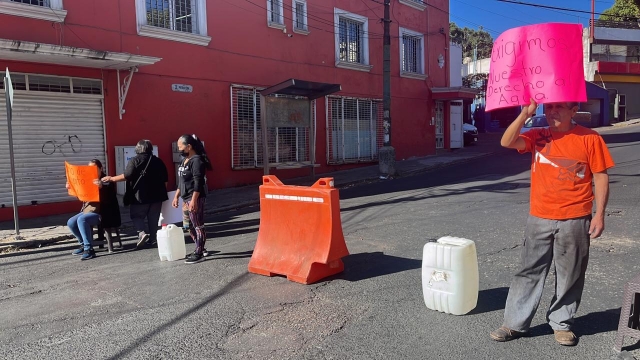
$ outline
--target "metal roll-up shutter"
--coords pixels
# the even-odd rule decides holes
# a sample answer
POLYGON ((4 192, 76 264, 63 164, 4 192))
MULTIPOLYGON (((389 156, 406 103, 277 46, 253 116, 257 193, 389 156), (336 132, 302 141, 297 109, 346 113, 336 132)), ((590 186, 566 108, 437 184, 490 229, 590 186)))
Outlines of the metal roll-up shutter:
MULTIPOLYGON (((103 120, 103 101, 101 96, 74 94, 57 94, 34 91, 15 91, 12 122, 18 204, 25 205, 70 201, 74 199, 68 195, 65 186, 66 179, 64 162, 83 165, 96 158, 106 165, 103 120)), ((0 102, 0 150, 3 154, 0 158, 0 205, 12 207, 9 151, 4 92, 2 90, 0 102)))

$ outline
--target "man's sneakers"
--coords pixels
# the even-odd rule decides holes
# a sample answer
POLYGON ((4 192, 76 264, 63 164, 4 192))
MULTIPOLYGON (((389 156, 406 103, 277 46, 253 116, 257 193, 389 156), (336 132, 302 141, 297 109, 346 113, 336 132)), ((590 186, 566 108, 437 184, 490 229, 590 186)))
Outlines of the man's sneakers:
POLYGON ((72 253, 72 255, 82 255, 84 253, 84 249, 83 245, 80 245, 78 249, 74 250, 72 253))
POLYGON ((575 346, 577 343, 577 338, 575 334, 570 330, 554 330, 554 335, 555 339, 560 345, 567 346, 575 346))
POLYGON ((193 264, 201 262, 205 260, 206 259, 202 254, 193 253, 189 255, 185 261, 186 264, 193 264))
POLYGON ((84 250, 82 255, 81 260, 88 260, 96 257, 95 251, 92 249, 88 249, 90 250, 84 250))
POLYGON ((139 250, 143 248, 149 239, 150 238, 149 234, 147 234, 144 232, 139 232, 138 235, 138 241, 135 248, 139 250))
POLYGON ((500 328, 491 332, 490 335, 493 340, 500 342, 504 342, 512 340, 526 335, 526 332, 521 332, 515 331, 510 329, 505 326, 501 326, 500 328))

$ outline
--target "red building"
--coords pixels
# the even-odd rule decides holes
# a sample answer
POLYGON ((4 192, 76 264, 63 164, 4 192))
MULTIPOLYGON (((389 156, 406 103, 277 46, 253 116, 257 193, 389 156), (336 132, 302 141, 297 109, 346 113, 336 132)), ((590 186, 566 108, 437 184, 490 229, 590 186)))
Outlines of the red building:
MULTIPOLYGON (((316 174, 375 162, 382 143, 382 2, 369 0, 43 0, 0 0, 0 67, 9 69, 14 87, 13 131, 19 210, 22 218, 77 210, 78 204, 65 194, 64 160, 81 165, 94 157, 103 160, 112 175, 116 169, 116 146, 131 146, 143 138, 150 139, 169 168, 173 168, 172 144, 182 133, 196 133, 203 140, 215 168, 208 181, 210 189, 258 183, 263 171, 258 91, 291 78, 341 85, 341 91, 315 102, 316 141, 310 141, 308 130, 297 128, 269 128, 270 162, 288 169, 274 172, 283 178, 309 175, 310 156, 315 153, 316 174)), ((457 97, 449 90, 448 17, 449 3, 445 0, 391 0, 392 98, 392 142, 398 159, 434 154, 437 148, 445 147, 446 102, 457 97)), ((0 161, 0 220, 12 219, 5 101, 0 101, 0 148, 6 155, 0 161)))

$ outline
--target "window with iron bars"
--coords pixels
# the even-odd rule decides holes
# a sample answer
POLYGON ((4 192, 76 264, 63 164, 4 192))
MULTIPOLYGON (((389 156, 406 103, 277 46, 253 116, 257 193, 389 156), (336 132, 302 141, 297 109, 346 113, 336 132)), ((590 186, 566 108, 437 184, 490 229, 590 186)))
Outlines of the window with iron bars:
POLYGON ((364 51, 363 47, 364 39, 364 23, 354 20, 342 17, 340 17, 339 20, 338 38, 339 54, 339 60, 345 62, 365 64, 365 60, 363 55, 364 51))
POLYGON ((383 122, 383 108, 381 100, 332 96, 326 97, 327 113, 327 158, 329 164, 337 164, 374 161, 378 159, 378 150, 383 146, 383 134, 381 130, 383 122))
POLYGON ((406 5, 410 6, 422 11, 426 9, 427 5, 423 0, 399 0, 400 3, 406 5))
POLYGON ((282 0, 268 0, 268 17, 269 23, 274 24, 284 25, 283 9, 283 5, 282 0))
POLYGON ((196 1, 188 0, 145 0, 146 9, 147 25, 173 30, 190 33, 198 33, 197 25, 196 6, 196 1))
MULTIPOLYGON (((232 165, 232 169, 250 169, 263 167, 263 139, 260 115, 260 94, 261 88, 233 85, 231 91, 232 165)), ((309 128, 289 127, 271 127, 266 130, 269 152, 269 164, 301 163, 310 161, 310 133, 309 128)), ((315 100, 312 104, 315 115, 315 100)), ((315 125, 315 116, 312 120, 315 125)), ((285 95, 273 95, 283 97, 285 95)))
POLYGON ((50 2, 49 0, 12 0, 10 1, 24 4, 39 6, 44 7, 51 7, 50 2))
POLYGON ((306 1, 298 1, 294 0, 293 3, 294 4, 293 8, 293 12, 294 30, 308 31, 307 20, 307 6, 306 1))
POLYGON ((405 30, 401 30, 402 34, 401 43, 401 71, 405 73, 424 74, 423 57, 424 50, 423 45, 424 39, 422 35, 409 33, 405 30))

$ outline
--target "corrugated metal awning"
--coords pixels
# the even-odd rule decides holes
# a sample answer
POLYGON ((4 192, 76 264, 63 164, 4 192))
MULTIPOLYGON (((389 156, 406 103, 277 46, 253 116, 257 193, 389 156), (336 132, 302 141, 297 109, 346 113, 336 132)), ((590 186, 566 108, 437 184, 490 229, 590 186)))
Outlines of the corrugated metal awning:
POLYGON ((0 39, 0 60, 18 61, 80 67, 119 70, 148 65, 152 65, 161 60, 161 58, 137 55, 126 53, 103 51, 82 48, 63 46, 14 40, 0 39))

